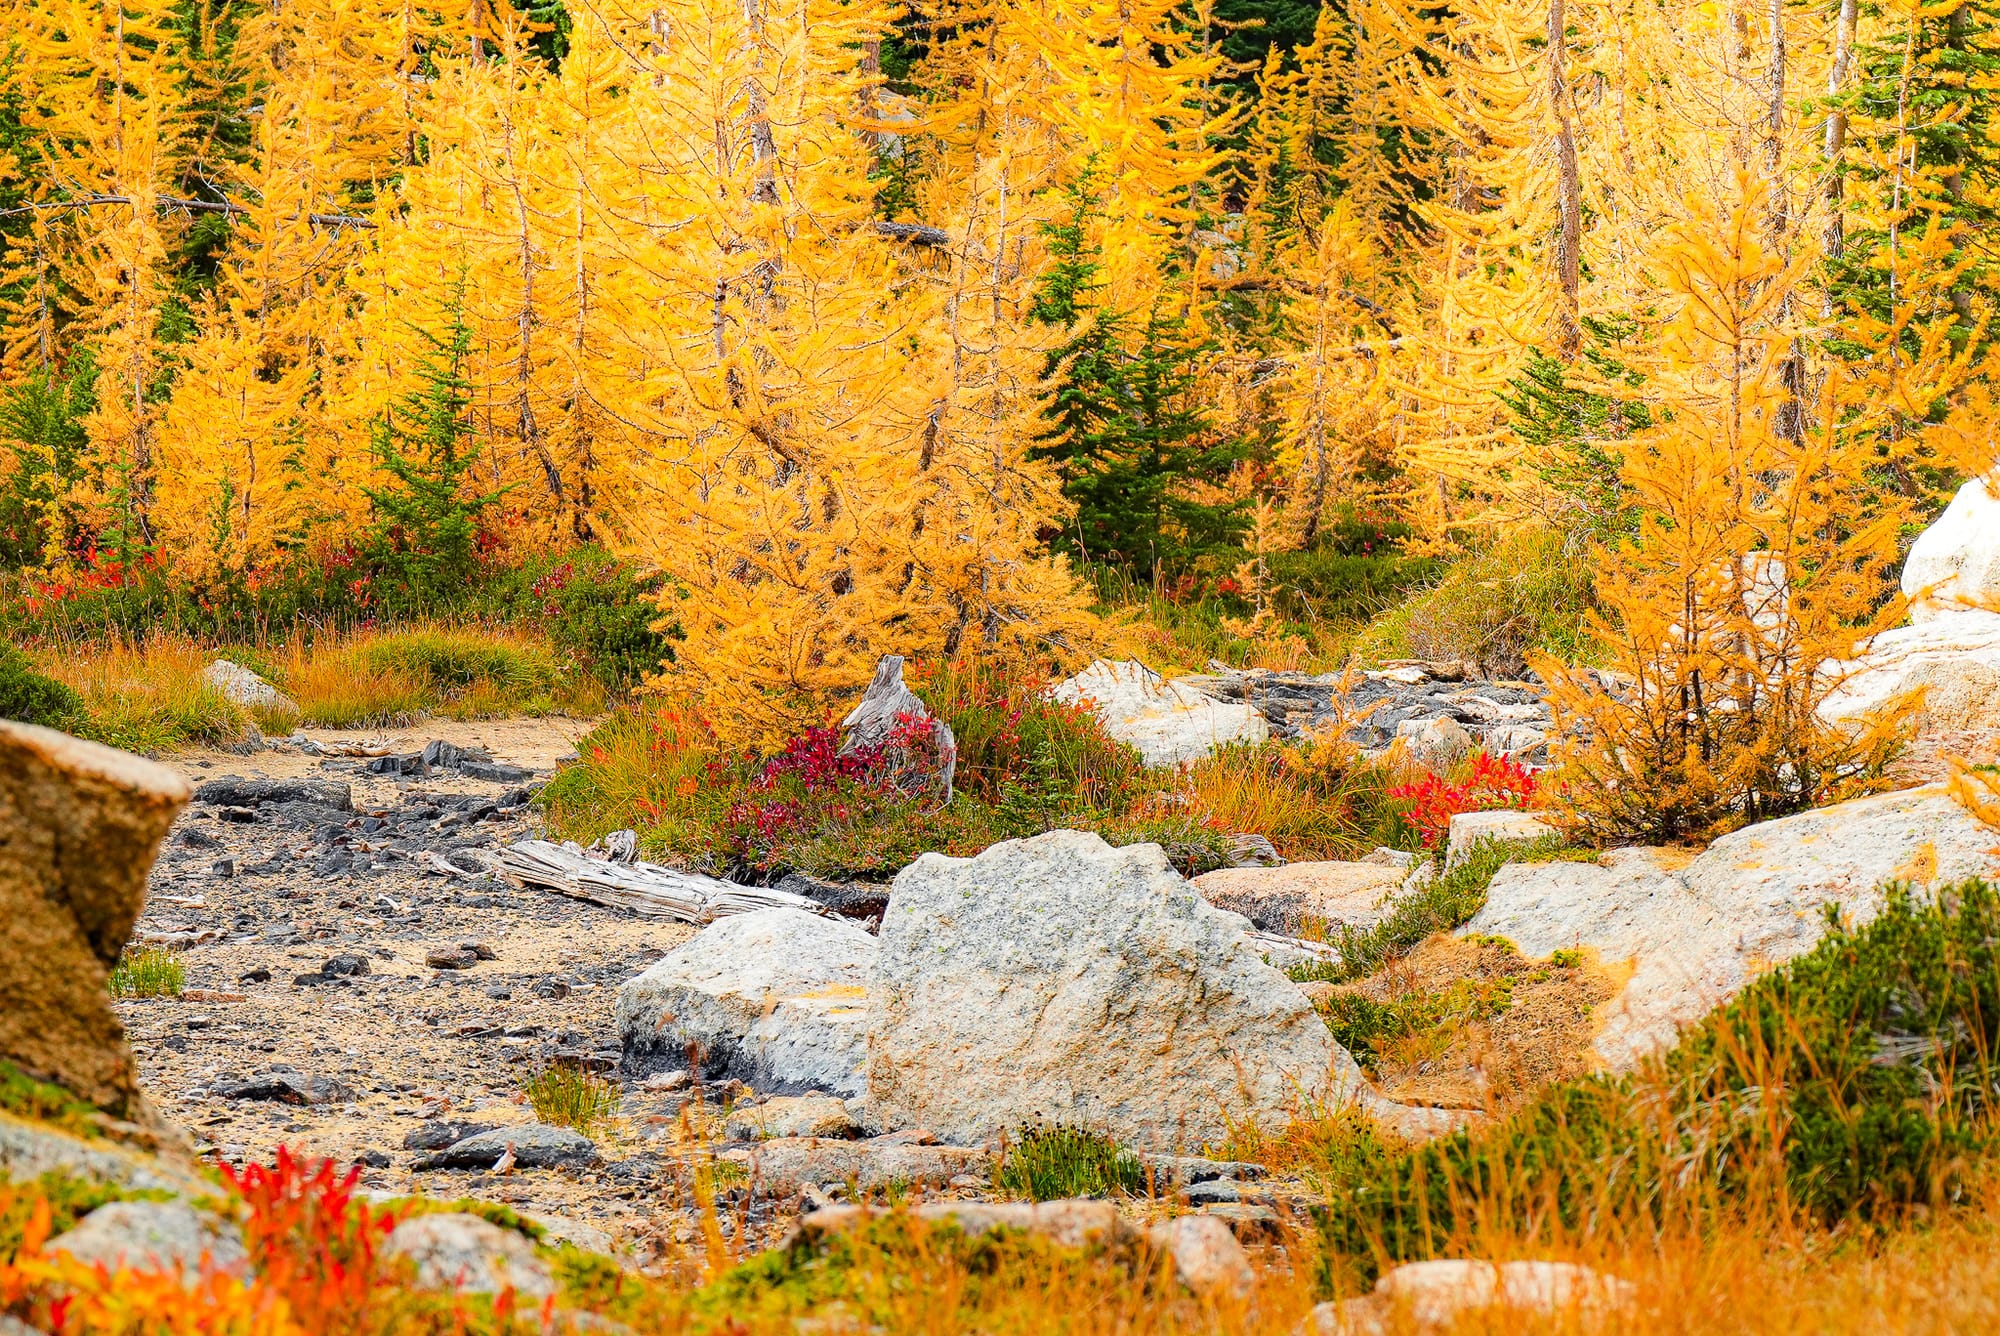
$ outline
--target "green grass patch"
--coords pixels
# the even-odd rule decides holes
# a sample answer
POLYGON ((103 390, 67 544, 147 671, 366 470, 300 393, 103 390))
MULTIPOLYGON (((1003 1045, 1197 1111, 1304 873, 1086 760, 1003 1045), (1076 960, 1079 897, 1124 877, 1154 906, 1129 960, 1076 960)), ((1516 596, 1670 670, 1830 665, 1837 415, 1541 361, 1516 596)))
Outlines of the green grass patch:
POLYGON ((173 952, 164 948, 143 947, 136 950, 128 950, 109 973, 109 992, 115 998, 148 998, 180 995, 185 985, 185 966, 173 952))
POLYGON ((85 718, 83 698, 69 686, 36 670, 26 654, 12 644, 0 642, 0 718, 71 731, 85 718))
POLYGON ((1022 1126, 993 1173, 993 1183, 1002 1192, 1036 1201, 1105 1196, 1114 1192, 1136 1194, 1146 1191, 1146 1171, 1137 1156, 1108 1136, 1085 1128, 1059 1124, 1044 1126, 1022 1126))
POLYGON ((84 1137, 98 1137, 102 1131, 98 1120, 99 1110, 60 1087, 29 1076, 10 1063, 0 1061, 0 1110, 24 1119, 84 1137))
POLYGON ((618 1104, 619 1090, 614 1084, 595 1074, 574 1066, 552 1065, 539 1070, 524 1083, 523 1089, 539 1120, 544 1123, 567 1126, 587 1134, 610 1118, 618 1104))
POLYGON ((1563 533, 1527 529, 1444 569, 1434 583, 1383 613, 1353 638, 1351 650, 1361 662, 1413 659, 1474 662, 1499 675, 1519 675, 1531 653, 1546 653, 1567 663, 1593 663, 1602 659, 1602 648, 1588 631, 1588 615, 1596 603, 1588 551, 1571 551, 1563 533))
POLYGON ((1408 994, 1385 1003, 1354 993, 1335 993, 1320 1009, 1335 1039, 1347 1048, 1364 1070, 1374 1077, 1384 1049, 1395 1041, 1420 1033, 1461 1026, 1502 1014, 1513 1004, 1511 979, 1485 980, 1467 978, 1439 991, 1408 994))
POLYGON ((1864 929, 1846 930, 1830 913, 1828 934, 1812 952, 1759 980, 1689 1033, 1675 1048, 1626 1077, 1596 1076, 1556 1084, 1511 1119, 1478 1132, 1466 1131, 1394 1156, 1362 1179, 1334 1183, 1319 1218, 1324 1282, 1364 1280, 1379 1265, 1475 1249, 1483 1221, 1515 1219, 1535 1246, 1571 1247, 1600 1229, 1639 1230, 1700 1223, 1754 1202, 1824 1224, 1892 1217, 1908 1207, 1949 1203, 1963 1174, 1994 1145, 1994 1055, 2000 1039, 2000 893, 1977 880, 1942 890, 1935 903, 1920 903, 1904 887, 1892 887, 1884 912, 1864 929))
POLYGON ((1335 942, 1340 960, 1292 966, 1287 972, 1295 982, 1322 981, 1345 983, 1372 973, 1435 933, 1459 927, 1483 909, 1490 883, 1502 867, 1516 862, 1542 862, 1597 857, 1593 851, 1573 850, 1555 835, 1532 841, 1483 840, 1474 845, 1458 865, 1441 871, 1417 892, 1401 894, 1388 916, 1369 930, 1346 930, 1335 942))

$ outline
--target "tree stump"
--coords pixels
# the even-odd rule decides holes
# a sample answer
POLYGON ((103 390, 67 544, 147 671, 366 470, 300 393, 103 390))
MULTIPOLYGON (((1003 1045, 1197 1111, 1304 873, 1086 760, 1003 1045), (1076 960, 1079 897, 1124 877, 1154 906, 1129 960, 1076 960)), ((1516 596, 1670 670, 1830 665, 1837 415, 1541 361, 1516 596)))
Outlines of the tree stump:
POLYGON ((187 782, 170 768, 47 728, 0 720, 0 1058, 35 1078, 53 1083, 120 1120, 152 1123, 140 1093, 134 1063, 107 992, 108 971, 116 964, 144 903, 147 875, 170 823, 191 795, 187 782))
POLYGON ((899 655, 883 656, 862 699, 840 723, 843 757, 870 748, 881 748, 893 785, 905 792, 917 792, 935 782, 941 788, 944 802, 952 798, 957 756, 956 738, 946 722, 936 717, 903 680, 904 658, 899 655), (908 744, 914 731, 925 733, 932 756, 919 755, 908 744))

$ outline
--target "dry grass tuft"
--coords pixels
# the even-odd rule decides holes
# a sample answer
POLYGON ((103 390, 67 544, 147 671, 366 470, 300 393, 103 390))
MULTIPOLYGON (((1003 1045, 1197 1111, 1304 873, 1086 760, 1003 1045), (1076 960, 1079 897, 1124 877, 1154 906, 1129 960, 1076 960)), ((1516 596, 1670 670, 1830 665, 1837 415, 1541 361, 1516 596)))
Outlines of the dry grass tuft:
POLYGON ((234 704, 202 679, 202 672, 216 656, 185 636, 155 635, 135 642, 121 637, 57 645, 34 655, 37 669, 69 686, 82 698, 87 717, 76 726, 80 735, 141 754, 156 754, 194 745, 226 745, 244 739, 251 723, 289 728, 290 719, 259 715, 234 704))
POLYGON ((1585 1075, 1594 1065, 1588 1049, 1602 1021, 1594 1012, 1616 992, 1616 981, 1597 965, 1565 952, 1548 962, 1530 962, 1506 942, 1438 934, 1364 979, 1343 986, 1311 985, 1316 1003, 1342 1041, 1372 1073, 1383 1093, 1399 1102, 1505 1113, 1554 1082, 1585 1075))

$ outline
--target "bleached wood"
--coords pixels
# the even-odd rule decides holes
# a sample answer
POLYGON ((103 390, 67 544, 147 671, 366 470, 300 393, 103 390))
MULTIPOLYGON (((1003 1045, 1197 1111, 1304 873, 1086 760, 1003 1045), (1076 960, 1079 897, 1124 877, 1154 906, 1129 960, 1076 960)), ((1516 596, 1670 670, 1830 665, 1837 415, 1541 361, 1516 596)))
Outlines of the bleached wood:
POLYGON ((497 870, 513 884, 538 887, 605 906, 626 909, 642 915, 705 925, 721 917, 770 908, 795 908, 818 914, 829 912, 810 898, 770 888, 745 886, 722 879, 641 862, 625 864, 593 859, 548 841, 532 840, 514 843, 502 852, 497 870))

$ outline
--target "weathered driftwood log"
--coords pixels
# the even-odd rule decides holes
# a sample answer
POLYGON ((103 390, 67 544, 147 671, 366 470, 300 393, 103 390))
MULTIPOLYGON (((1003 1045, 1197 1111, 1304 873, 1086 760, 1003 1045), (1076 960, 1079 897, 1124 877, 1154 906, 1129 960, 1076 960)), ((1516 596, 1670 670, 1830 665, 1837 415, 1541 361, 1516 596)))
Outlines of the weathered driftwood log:
POLYGON ((717 878, 641 862, 623 863, 591 858, 547 841, 531 840, 510 845, 500 855, 498 871, 509 880, 521 885, 536 886, 605 906, 627 909, 645 916, 670 918, 701 925, 729 915, 782 906, 823 914, 826 907, 806 897, 769 888, 745 886, 717 878))
POLYGON ((0 720, 0 1058, 32 1076, 56 1084, 120 1119, 149 1124, 130 1051, 108 997, 107 980, 143 907, 146 879, 164 834, 190 795, 190 786, 175 771, 126 753, 40 727, 0 720))
POLYGON ((930 758, 916 756, 898 742, 898 731, 906 721, 926 723, 936 754, 936 775, 946 801, 952 797, 957 753, 955 734, 943 720, 937 718, 903 680, 904 658, 898 654, 882 657, 864 697, 839 725, 843 735, 842 756, 869 747, 886 747, 885 762, 890 767, 892 782, 909 793, 927 786, 931 779, 930 758))

